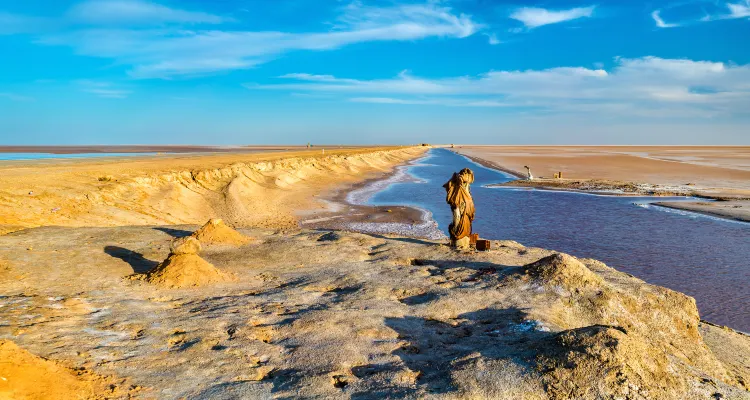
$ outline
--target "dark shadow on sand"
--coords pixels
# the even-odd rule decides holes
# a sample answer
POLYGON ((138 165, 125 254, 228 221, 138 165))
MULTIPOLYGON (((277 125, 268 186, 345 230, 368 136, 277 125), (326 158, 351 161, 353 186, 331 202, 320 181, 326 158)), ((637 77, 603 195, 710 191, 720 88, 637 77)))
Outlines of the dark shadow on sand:
POLYGON ((189 236, 194 232, 185 230, 162 227, 155 227, 152 229, 157 230, 166 233, 175 238, 180 238, 189 236))
POLYGON ((159 264, 158 262, 147 259, 141 254, 128 249, 116 246, 106 246, 103 251, 112 257, 120 259, 128 263, 136 274, 141 274, 149 271, 159 264))
POLYGON ((496 272, 506 272, 515 267, 506 265, 480 261, 468 260, 449 260, 427 259, 411 259, 411 265, 418 266, 433 266, 443 270, 462 267, 477 270, 489 272, 493 271, 496 272))
POLYGON ((442 244, 429 241, 416 238, 402 237, 390 237, 378 234, 372 233, 366 233, 362 232, 361 234, 369 236, 380 239, 398 241, 408 243, 419 244, 433 246, 438 246, 442 244))
POLYGON ((385 319, 386 326, 396 331, 401 339, 409 343, 392 352, 404 362, 409 369, 423 373, 416 384, 431 394, 449 393, 458 390, 452 385, 451 372, 461 368, 464 363, 472 362, 470 355, 475 354, 487 359, 504 359, 514 363, 524 370, 532 369, 531 361, 537 352, 535 344, 551 336, 550 332, 543 332, 535 328, 534 324, 526 320, 528 316, 524 311, 515 308, 499 309, 486 308, 462 314, 450 323, 437 320, 411 316, 400 318, 391 317, 385 319))

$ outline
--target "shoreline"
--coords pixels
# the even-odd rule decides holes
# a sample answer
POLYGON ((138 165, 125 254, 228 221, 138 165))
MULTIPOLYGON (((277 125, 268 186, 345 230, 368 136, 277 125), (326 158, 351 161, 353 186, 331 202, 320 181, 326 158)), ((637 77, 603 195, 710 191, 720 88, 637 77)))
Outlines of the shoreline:
POLYGON ((414 206, 394 205, 370 205, 365 203, 376 193, 399 181, 396 177, 403 174, 414 163, 425 157, 419 157, 397 166, 391 171, 381 176, 364 180, 336 190, 322 196, 321 200, 331 205, 328 210, 321 212, 305 213, 305 215, 313 218, 300 219, 299 224, 304 229, 339 230, 364 233, 389 234, 422 239, 441 240, 446 237, 437 229, 437 222, 433 220, 429 211, 414 206), (352 195, 362 191, 367 192, 362 199, 354 199, 352 195), (383 183, 387 183, 380 188, 383 183))
POLYGON ((511 175, 519 179, 525 179, 525 175, 520 172, 504 167, 492 161, 487 160, 465 154, 452 150, 455 153, 465 157, 474 162, 487 168, 491 169, 511 175))
POLYGON ((672 188, 652 184, 594 179, 560 179, 536 178, 531 181, 525 180, 525 176, 518 172, 502 166, 495 162, 456 152, 461 155, 485 167, 515 176, 520 179, 503 183, 488 185, 486 187, 524 188, 581 193, 605 196, 632 197, 689 197, 716 201, 694 202, 656 202, 651 204, 663 207, 710 216, 731 221, 750 223, 750 198, 730 196, 714 195, 691 190, 676 190, 672 188), (717 207, 717 202, 722 205, 717 207))
POLYGON ((731 209, 738 205, 736 204, 741 202, 746 206, 750 206, 750 201, 718 201, 714 202, 687 202, 683 203, 667 202, 656 202, 651 204, 661 207, 694 213, 719 218, 726 220, 738 222, 750 223, 750 215, 745 212, 737 212, 731 209), (717 210, 710 207, 722 207, 717 210))

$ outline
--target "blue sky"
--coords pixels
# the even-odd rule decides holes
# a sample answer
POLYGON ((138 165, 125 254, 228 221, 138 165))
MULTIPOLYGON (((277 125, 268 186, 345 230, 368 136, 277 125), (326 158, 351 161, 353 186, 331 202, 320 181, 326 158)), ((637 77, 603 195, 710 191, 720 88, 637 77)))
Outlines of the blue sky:
POLYGON ((563 1, 513 2, 482 0, 425 1, 251 0, 86 0, 82 1, 0 0, 0 144, 182 144, 365 143, 612 144, 750 144, 750 0, 622 1, 594 2, 563 1))

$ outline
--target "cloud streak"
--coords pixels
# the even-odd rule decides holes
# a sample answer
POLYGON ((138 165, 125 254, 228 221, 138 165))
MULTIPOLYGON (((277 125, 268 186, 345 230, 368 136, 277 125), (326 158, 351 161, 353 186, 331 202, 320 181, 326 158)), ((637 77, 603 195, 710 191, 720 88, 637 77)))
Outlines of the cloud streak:
POLYGON ((715 62, 645 57, 633 59, 616 58, 616 66, 610 71, 577 67, 564 67, 541 70, 511 71, 493 71, 474 77, 465 76, 439 79, 427 79, 415 77, 405 71, 390 79, 363 80, 299 73, 280 76, 289 82, 270 85, 248 85, 248 89, 328 93, 337 94, 350 101, 363 103, 495 107, 537 108, 546 111, 567 113, 598 112, 654 116, 672 114, 709 117, 719 115, 746 115, 750 105, 750 65, 740 66, 715 62))
POLYGON ((662 10, 654 10, 651 15, 655 22, 657 27, 664 28, 668 28, 686 26, 702 23, 746 18, 750 19, 750 0, 746 0, 738 3, 720 3, 705 5, 702 7, 703 17, 699 18, 686 19, 677 23, 667 23, 662 19, 660 14, 662 10))
POLYGON ((563 10, 551 10, 542 8, 530 7, 525 7, 517 9, 509 15, 510 18, 521 22, 529 29, 531 29, 546 25, 559 23, 592 16, 596 6, 590 6, 588 7, 582 7, 563 10))
POLYGON ((67 16, 74 21, 94 24, 145 23, 150 25, 162 23, 173 23, 218 24, 226 21, 225 18, 201 12, 195 12, 170 8, 156 3, 140 0, 90 0, 76 5, 69 11, 67 16))
MULTIPOLYGON (((297 33, 274 31, 208 30, 204 29, 190 30, 166 27, 142 29, 120 28, 112 26, 92 27, 51 35, 45 35, 37 41, 41 44, 73 47, 77 54, 112 59, 119 64, 131 66, 129 73, 133 78, 166 78, 209 74, 250 68, 278 57, 282 54, 295 51, 328 51, 359 43, 382 41, 405 41, 432 38, 466 38, 484 28, 467 15, 454 13, 450 8, 431 3, 374 7, 353 3, 341 9, 333 29, 321 32, 297 33)), ((107 0, 83 3, 71 11, 72 16, 93 23, 113 23, 125 20, 155 20, 165 22, 219 23, 219 16, 176 10, 140 1, 107 0)))
POLYGON ((81 91, 87 93, 92 94, 98 97, 108 99, 123 99, 128 97, 133 91, 115 88, 113 83, 88 80, 79 80, 74 83, 79 86, 81 91))
POLYGON ((727 3, 726 5, 729 10, 729 14, 728 17, 733 18, 746 18, 750 17, 750 0, 747 0, 743 3, 727 3))
POLYGON ((669 28, 678 27, 679 25, 680 24, 666 23, 660 16, 660 10, 656 10, 652 12, 651 16, 654 21, 659 28, 669 28))

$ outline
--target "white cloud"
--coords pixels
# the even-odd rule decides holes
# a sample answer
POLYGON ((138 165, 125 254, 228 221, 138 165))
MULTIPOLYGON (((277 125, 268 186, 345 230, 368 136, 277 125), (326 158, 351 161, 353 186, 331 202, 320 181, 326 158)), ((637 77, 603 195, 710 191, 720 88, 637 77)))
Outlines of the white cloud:
MULTIPOLYGON (((453 13, 451 9, 430 3, 419 5, 399 5, 382 8, 369 7, 354 3, 342 9, 334 29, 324 32, 294 33, 270 31, 244 31, 161 29, 85 29, 57 35, 48 35, 39 40, 41 44, 72 46, 78 54, 113 59, 118 63, 131 66, 130 75, 137 78, 164 78, 207 74, 217 72, 250 68, 273 59, 284 53, 294 51, 320 51, 331 50, 358 43, 378 41, 400 41, 424 39, 429 37, 448 38, 463 38, 471 35, 482 29, 482 25, 475 22, 467 15, 453 13)), ((185 19, 189 19, 184 14, 177 14, 185 19)), ((146 14, 132 12, 133 16, 146 14)))
POLYGON ((474 77, 465 76, 439 79, 422 79, 405 72, 392 79, 359 80, 338 78, 330 75, 290 74, 279 77, 292 82, 269 85, 247 85, 252 90, 281 90, 338 94, 349 101, 373 103, 491 107, 530 107, 556 112, 572 113, 595 112, 648 116, 675 114, 690 116, 745 115, 750 107, 750 65, 740 66, 716 62, 644 57, 635 59, 617 58, 615 67, 610 71, 577 67, 562 67, 543 70, 509 71, 493 71, 474 77))
POLYGON ((488 43, 491 45, 497 45, 501 43, 501 42, 494 33, 486 34, 487 38, 488 36, 488 43))
MULTIPOLYGON (((683 21, 678 24, 665 24, 671 26, 664 26, 666 27, 690 25, 696 23, 711 22, 744 18, 750 19, 750 0, 745 0, 739 3, 716 3, 708 8, 709 10, 703 9, 704 16, 698 19, 692 19, 683 21)), ((652 15, 658 26, 661 27, 659 19, 658 11, 654 11, 652 15), (657 16, 653 16, 655 12, 657 16)))
POLYGON ((559 23, 586 17, 592 17, 595 6, 568 9, 566 10, 550 10, 542 8, 528 7, 519 8, 510 14, 510 18, 522 22, 526 27, 530 29, 545 25, 559 23))
POLYGON ((677 27, 680 25, 671 23, 666 23, 660 16, 660 10, 656 10, 652 12, 651 16, 654 20, 658 28, 668 28, 677 27))
POLYGON ((726 5, 730 13, 727 17, 732 18, 745 18, 750 17, 750 0, 747 0, 743 3, 736 3, 738 4, 731 3, 727 3, 726 5))
POLYGON ((226 21, 221 17, 201 12, 194 12, 170 8, 156 3, 140 0, 89 0, 76 5, 68 12, 68 17, 75 21, 96 24, 129 23, 139 23, 156 24, 169 22, 180 23, 199 23, 216 24, 226 21))
POLYGON ((354 2, 344 8, 344 12, 338 19, 341 28, 346 31, 357 31, 377 36, 383 36, 391 40, 406 40, 431 36, 443 36, 463 38, 470 36, 483 27, 482 25, 474 22, 470 16, 463 14, 454 14, 450 8, 440 6, 436 4, 412 4, 398 5, 391 7, 381 7, 365 6, 358 2, 354 2))

